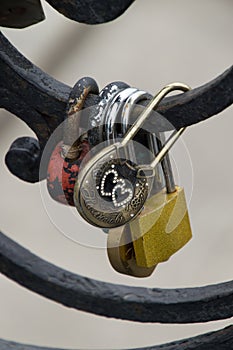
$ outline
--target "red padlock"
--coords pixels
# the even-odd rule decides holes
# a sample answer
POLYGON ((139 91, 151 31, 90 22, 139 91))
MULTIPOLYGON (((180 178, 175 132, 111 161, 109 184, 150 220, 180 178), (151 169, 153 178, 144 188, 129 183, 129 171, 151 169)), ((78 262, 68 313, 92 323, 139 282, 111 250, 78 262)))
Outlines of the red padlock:
POLYGON ((73 197, 74 186, 79 172, 80 165, 84 157, 86 156, 90 149, 88 142, 84 140, 81 144, 82 149, 80 154, 77 160, 71 161, 63 157, 62 153, 62 149, 63 141, 58 144, 54 150, 51 156, 48 167, 47 178, 47 185, 48 191, 52 198, 57 201, 64 204, 74 206, 73 197))
POLYGON ((76 83, 71 92, 69 99, 67 110, 67 118, 64 124, 64 135, 63 139, 55 148, 51 155, 47 172, 47 187, 49 193, 54 200, 67 205, 74 206, 73 195, 75 183, 79 172, 81 162, 88 153, 90 149, 87 139, 83 136, 78 135, 80 130, 76 113, 82 109, 85 100, 89 92, 96 94, 98 94, 98 87, 95 81, 91 78, 82 78, 76 83))

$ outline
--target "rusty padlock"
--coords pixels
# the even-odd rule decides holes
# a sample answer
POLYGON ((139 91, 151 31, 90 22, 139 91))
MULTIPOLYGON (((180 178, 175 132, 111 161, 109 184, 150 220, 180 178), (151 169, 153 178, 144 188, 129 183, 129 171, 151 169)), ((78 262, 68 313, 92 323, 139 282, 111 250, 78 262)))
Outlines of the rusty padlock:
POLYGON ((81 162, 88 153, 90 149, 86 134, 80 136, 79 123, 80 119, 77 115, 83 107, 87 95, 91 92, 97 95, 98 91, 98 87, 95 81, 91 78, 81 78, 75 85, 71 91, 66 114, 67 116, 63 126, 63 139, 55 148, 51 155, 47 172, 47 186, 50 196, 57 201, 64 204, 74 206, 73 195, 75 182, 79 172, 81 162))

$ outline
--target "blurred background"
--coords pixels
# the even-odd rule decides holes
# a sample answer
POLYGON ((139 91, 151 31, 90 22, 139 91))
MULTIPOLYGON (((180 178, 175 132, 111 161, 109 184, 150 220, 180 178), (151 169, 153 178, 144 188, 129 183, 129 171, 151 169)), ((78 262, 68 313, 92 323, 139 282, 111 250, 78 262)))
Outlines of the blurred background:
MULTIPOLYGON (((233 52, 232 40, 233 30, 232 12, 233 5, 231 0, 211 0, 201 1, 173 0, 137 1, 118 19, 107 24, 92 26, 75 23, 60 15, 46 3, 42 2, 47 19, 43 22, 23 30, 3 29, 4 35, 31 61, 49 74, 68 85, 73 85, 80 77, 89 76, 95 78, 101 88, 111 81, 119 80, 153 93, 169 82, 182 81, 194 87, 204 84, 218 75, 232 64, 233 52)), ((232 185, 233 166, 231 160, 233 119, 233 108, 229 108, 218 116, 189 128, 183 138, 189 154, 194 177, 188 174, 180 185, 187 187, 190 215, 193 231, 193 238, 186 247, 173 256, 168 262, 161 264, 150 278, 138 280, 115 273, 109 264, 105 250, 76 243, 69 239, 56 227, 43 203, 40 185, 24 183, 10 174, 4 163, 4 157, 11 143, 19 136, 33 135, 25 124, 6 111, 1 110, 0 117, 1 140, 0 193, 0 229, 10 237, 36 254, 49 261, 73 272, 101 280, 129 285, 166 288, 200 286, 232 279, 233 258, 232 253, 233 240, 232 185)), ((88 349, 119 349, 157 344, 195 335, 220 328, 230 324, 230 320, 202 324, 184 325, 143 324, 100 317, 66 308, 30 292, 0 275, 0 338, 46 346, 88 349)), ((177 152, 180 179, 186 173, 187 161, 182 162, 183 156, 177 152)), ((76 231, 82 230, 87 235, 92 235, 92 228, 81 222, 76 231)), ((48 198, 51 207, 56 205, 48 198)))

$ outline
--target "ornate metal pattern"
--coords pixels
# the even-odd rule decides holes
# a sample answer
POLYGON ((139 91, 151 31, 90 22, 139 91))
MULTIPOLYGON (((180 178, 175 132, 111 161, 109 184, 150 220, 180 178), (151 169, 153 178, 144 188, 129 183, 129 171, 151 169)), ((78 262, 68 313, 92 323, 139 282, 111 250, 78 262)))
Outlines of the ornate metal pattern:
POLYGON ((149 186, 146 178, 137 179, 137 169, 126 159, 117 158, 115 147, 112 145, 109 152, 103 149, 103 156, 98 154, 90 160, 87 164, 81 171, 75 189, 75 204, 81 215, 90 223, 99 227, 110 228, 123 225, 127 222, 142 209, 144 203, 148 195, 149 186), (116 192, 119 196, 119 199, 116 198, 116 192))
MULTIPOLYGON (((232 317, 233 313, 233 281, 199 288, 173 289, 137 288, 106 283, 79 276, 59 268, 39 258, 5 236, 1 232, 0 237, 0 271, 12 280, 33 291, 50 299, 69 307, 101 315, 134 321, 172 323, 204 322, 232 317)), ((12 145, 6 156, 6 162, 11 172, 25 181, 32 182, 39 181, 39 166, 41 154, 48 138, 56 127, 63 121, 71 88, 52 78, 24 58, 8 41, 4 36, 0 33, 0 107, 4 108, 13 113, 26 123, 37 135, 38 141, 28 137, 17 139, 12 145)), ((195 89, 187 93, 165 99, 159 108, 159 112, 163 115, 177 128, 200 122, 219 113, 233 103, 233 65, 220 76, 203 86, 195 89)), ((114 9, 113 1, 109 1, 105 4, 110 10, 105 18, 103 7, 96 8, 94 18, 92 10, 97 1, 67 1, 65 6, 63 1, 47 1, 68 17, 88 23, 97 23, 113 19, 124 11, 134 1, 119 1, 114 9), (84 4, 87 17, 81 9, 77 11, 79 4, 84 4)), ((169 350, 178 349, 198 349, 227 350, 233 348, 233 326, 219 331, 180 341, 143 349, 164 349, 169 350)), ((28 346, 0 340, 0 349, 5 350, 9 348, 20 350, 50 350, 33 346, 28 346)), ((100 96, 93 94, 89 94, 84 107, 91 106, 100 102, 100 96)), ((165 126, 161 124, 160 127, 163 131, 165 126)), ((148 101, 141 103, 146 106, 148 101)))

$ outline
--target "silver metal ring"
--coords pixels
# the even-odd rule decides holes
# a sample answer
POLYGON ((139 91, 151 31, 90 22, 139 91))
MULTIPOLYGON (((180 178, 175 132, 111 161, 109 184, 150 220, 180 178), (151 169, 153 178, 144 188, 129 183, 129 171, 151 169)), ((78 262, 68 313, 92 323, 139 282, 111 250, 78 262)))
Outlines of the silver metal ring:
POLYGON ((135 104, 140 101, 143 100, 147 99, 149 95, 145 91, 137 89, 130 97, 126 100, 122 110, 122 118, 121 122, 122 128, 122 134, 124 135, 126 132, 129 126, 130 115, 132 111, 134 104, 135 104))
POLYGON ((105 140, 109 140, 114 139, 114 136, 116 136, 116 119, 119 114, 122 107, 126 102, 129 97, 137 91, 139 91, 135 88, 127 88, 123 90, 122 90, 117 93, 106 107, 105 110, 105 115, 103 119, 104 123, 103 132, 103 136, 105 140))

